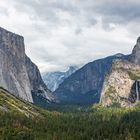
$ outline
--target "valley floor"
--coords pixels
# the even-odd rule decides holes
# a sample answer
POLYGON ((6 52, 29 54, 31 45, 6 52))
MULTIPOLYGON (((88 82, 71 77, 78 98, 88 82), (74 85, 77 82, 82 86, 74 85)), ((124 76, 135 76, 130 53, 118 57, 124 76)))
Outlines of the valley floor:
POLYGON ((21 113, 14 112, 6 112, 0 113, 0 140, 140 140, 140 106, 139 104, 134 108, 121 109, 119 108, 103 108, 98 105, 91 107, 87 109, 84 107, 75 107, 69 106, 71 107, 66 106, 69 111, 70 107, 73 110, 71 112, 64 110, 59 112, 53 111, 48 111, 38 108, 38 112, 42 115, 41 116, 37 116, 30 118, 21 113))
POLYGON ((110 108, 104 108, 99 105, 90 106, 86 106, 54 105, 48 105, 47 109, 43 109, 34 105, 11 94, 7 91, 1 88, 0 89, 0 140, 140 140, 140 102, 135 107, 127 108, 118 108, 114 107, 110 108))

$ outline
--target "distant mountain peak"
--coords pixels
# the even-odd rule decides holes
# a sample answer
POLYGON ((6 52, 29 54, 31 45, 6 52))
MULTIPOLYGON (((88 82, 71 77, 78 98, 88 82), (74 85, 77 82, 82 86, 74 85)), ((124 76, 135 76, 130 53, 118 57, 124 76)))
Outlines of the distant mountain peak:
POLYGON ((43 74, 43 79, 45 83, 46 83, 48 87, 51 91, 55 91, 62 82, 77 70, 79 68, 76 66, 69 66, 68 70, 64 72, 57 71, 53 72, 48 72, 50 73, 43 74))
POLYGON ((125 55, 121 53, 120 53, 115 54, 116 57, 121 57, 125 55))

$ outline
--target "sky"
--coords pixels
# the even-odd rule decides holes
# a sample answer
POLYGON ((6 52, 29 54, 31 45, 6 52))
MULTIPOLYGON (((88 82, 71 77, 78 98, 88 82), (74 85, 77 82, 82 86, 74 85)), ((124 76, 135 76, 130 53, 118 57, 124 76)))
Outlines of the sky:
POLYGON ((140 36, 140 1, 138 0, 73 0, 0 0, 0 26, 4 28, 20 35, 24 36, 26 49, 26 53, 39 68, 42 73, 46 72, 55 71, 65 71, 69 66, 74 65, 82 66, 87 63, 95 60, 101 58, 118 53, 130 54, 136 42, 137 37, 140 36))

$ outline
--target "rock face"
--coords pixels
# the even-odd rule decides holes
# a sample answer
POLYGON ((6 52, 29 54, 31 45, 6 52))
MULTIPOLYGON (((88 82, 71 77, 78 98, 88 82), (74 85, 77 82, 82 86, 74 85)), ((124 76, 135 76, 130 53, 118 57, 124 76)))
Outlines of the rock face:
POLYGON ((106 76, 101 95, 101 99, 100 101, 103 106, 119 106, 124 107, 132 105, 138 100, 140 99, 140 38, 138 38, 137 42, 134 48, 130 57, 129 61, 127 61, 117 60, 113 62, 112 67, 108 75, 106 76))
POLYGON ((104 79, 106 75, 109 71, 111 67, 113 59, 128 59, 129 56, 126 56, 121 54, 117 54, 117 55, 112 56, 102 59, 94 61, 86 65, 80 69, 76 71, 76 72, 66 79, 64 81, 58 88, 54 93, 58 101, 58 102, 65 103, 83 104, 98 103, 100 99, 100 96, 104 79))
POLYGON ((137 82, 140 78, 140 67, 137 65, 129 62, 127 61, 117 60, 113 62, 112 66, 111 71, 106 77, 103 88, 101 96, 101 100, 100 101, 103 106, 119 106, 124 107, 129 106, 136 102, 138 100, 139 96, 139 94, 137 97, 137 89, 135 89, 140 87, 136 87, 137 82))
POLYGON ((26 68, 28 75, 30 83, 30 84, 32 95, 35 94, 37 95, 35 96, 41 96, 43 98, 47 99, 49 101, 53 101, 53 99, 54 99, 52 94, 50 90, 49 91, 46 85, 42 79, 41 75, 37 66, 31 61, 29 57, 26 56, 25 58, 25 62, 26 68))
POLYGON ((31 91, 41 90, 46 92, 40 93, 43 95, 42 96, 46 97, 50 95, 50 93, 47 89, 41 78, 40 73, 38 69, 25 54, 24 39, 23 37, 16 34, 10 32, 2 28, 0 28, 0 86, 4 88, 17 96, 18 96, 28 101, 33 102, 31 91))
POLYGON ((50 72, 46 74, 43 74, 43 79, 46 84, 49 90, 50 89, 53 93, 63 81, 75 72, 78 68, 75 66, 70 66, 68 70, 69 71, 63 72, 50 72))
POLYGON ((129 60, 133 63, 140 65, 140 36, 137 40, 137 41, 136 45, 135 45, 131 55, 131 60, 129 60))

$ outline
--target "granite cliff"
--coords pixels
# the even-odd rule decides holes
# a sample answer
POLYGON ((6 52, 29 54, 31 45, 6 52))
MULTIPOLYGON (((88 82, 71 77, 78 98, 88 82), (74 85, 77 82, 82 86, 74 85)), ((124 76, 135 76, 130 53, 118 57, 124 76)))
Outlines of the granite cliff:
POLYGON ((139 65, 140 65, 140 36, 137 40, 136 44, 133 49, 132 52, 130 60, 131 62, 136 64, 139 65))
POLYGON ((2 87, 12 93, 30 102, 33 102, 32 93, 39 94, 44 97, 48 99, 48 100, 52 100, 53 99, 51 93, 47 88, 42 79, 40 75, 40 73, 36 65, 27 57, 25 53, 24 38, 21 36, 8 31, 2 28, 0 28, 0 87, 2 87))
POLYGON ((101 95, 101 99, 100 101, 103 106, 118 106, 125 107, 133 105, 140 99, 140 38, 138 38, 137 42, 134 48, 130 57, 129 61, 127 61, 117 60, 112 63, 112 66, 110 71, 106 77, 105 80, 102 91, 101 95))
POLYGON ((111 72, 106 76, 103 88, 101 95, 101 104, 104 106, 119 106, 123 107, 130 106, 138 100, 139 96, 136 95, 139 94, 136 88, 138 87, 135 87, 139 84, 138 80, 140 79, 140 67, 137 65, 128 61, 117 60, 115 61, 114 61, 112 65, 111 72))

